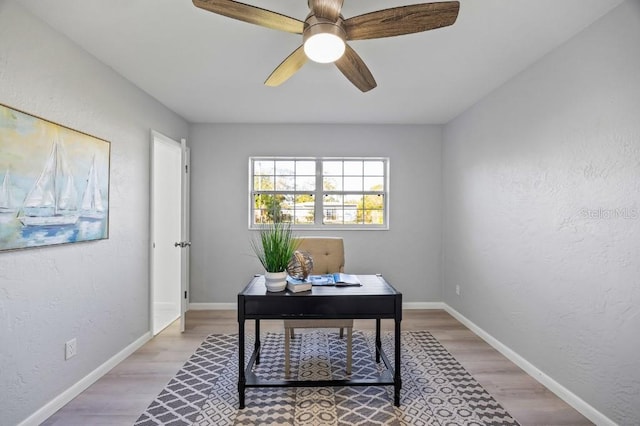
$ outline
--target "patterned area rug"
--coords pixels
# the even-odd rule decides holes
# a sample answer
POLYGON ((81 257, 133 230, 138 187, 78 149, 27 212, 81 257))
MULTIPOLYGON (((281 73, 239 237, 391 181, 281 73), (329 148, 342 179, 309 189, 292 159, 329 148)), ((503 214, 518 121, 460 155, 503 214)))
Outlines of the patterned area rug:
MULTIPOLYGON (((431 334, 425 331, 402 332, 402 376, 401 407, 393 406, 393 387, 297 388, 251 388, 246 391, 246 408, 238 411, 237 374, 237 335, 210 335, 136 422, 136 426, 159 425, 312 425, 506 425, 519 424, 497 403, 431 334)), ((340 339, 337 333, 315 331, 298 333, 292 342, 291 371, 300 380, 345 378, 345 339, 340 339)), ((263 337, 261 363, 253 369, 258 376, 268 378, 284 378, 284 335, 270 333, 263 337)), ((378 374, 382 367, 374 362, 374 333, 357 331, 353 335, 353 353, 352 378, 366 378, 378 374)), ((383 334, 383 347, 393 363, 393 334, 383 334)), ((253 339, 247 339, 247 362, 253 346, 253 339)))

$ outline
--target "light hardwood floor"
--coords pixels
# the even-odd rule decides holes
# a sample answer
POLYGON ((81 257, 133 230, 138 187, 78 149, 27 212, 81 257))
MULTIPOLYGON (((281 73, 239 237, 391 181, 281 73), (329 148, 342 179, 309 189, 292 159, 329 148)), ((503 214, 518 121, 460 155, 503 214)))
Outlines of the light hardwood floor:
MULTIPOLYGON (((214 333, 237 333, 236 311, 191 311, 187 313, 186 332, 181 334, 176 323, 167 328, 47 420, 44 425, 70 426, 81 425, 131 425, 146 408, 200 344, 207 335, 214 333)), ((432 333, 447 349, 505 409, 524 426, 533 425, 555 426, 568 425, 592 425, 589 421, 508 360, 447 313, 440 310, 410 310, 404 312, 402 330, 426 330, 432 333)), ((282 321, 261 321, 261 332, 283 331, 282 321)), ((357 320, 354 325, 356 329, 374 329, 374 321, 357 320)), ((383 329, 392 330, 393 322, 384 320, 383 329)), ((253 321, 248 321, 247 332, 253 332, 253 321)))

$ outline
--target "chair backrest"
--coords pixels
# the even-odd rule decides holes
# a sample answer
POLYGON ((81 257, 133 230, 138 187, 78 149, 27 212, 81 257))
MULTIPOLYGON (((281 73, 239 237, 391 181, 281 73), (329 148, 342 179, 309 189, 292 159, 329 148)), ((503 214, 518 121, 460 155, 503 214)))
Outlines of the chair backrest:
POLYGON ((312 257, 314 265, 311 274, 324 274, 338 272, 344 272, 345 259, 343 239, 340 237, 304 237, 299 239, 300 243, 297 250, 308 252, 312 257))

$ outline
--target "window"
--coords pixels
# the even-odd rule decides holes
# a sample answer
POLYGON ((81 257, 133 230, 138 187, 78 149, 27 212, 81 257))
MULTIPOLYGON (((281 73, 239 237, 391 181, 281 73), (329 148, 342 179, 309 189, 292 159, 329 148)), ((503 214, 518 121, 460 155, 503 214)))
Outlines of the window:
POLYGON ((261 224, 276 221, 290 222, 298 229, 317 228, 388 229, 388 158, 295 158, 251 157, 250 162, 250 227, 254 228, 261 224))

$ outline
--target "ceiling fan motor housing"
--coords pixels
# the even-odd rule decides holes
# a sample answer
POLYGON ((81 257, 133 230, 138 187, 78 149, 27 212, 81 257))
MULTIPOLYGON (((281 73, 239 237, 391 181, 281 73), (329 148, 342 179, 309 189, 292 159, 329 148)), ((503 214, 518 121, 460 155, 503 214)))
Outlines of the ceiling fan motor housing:
POLYGON ((337 37, 341 42, 343 48, 340 55, 344 52, 344 46, 346 42, 346 32, 344 29, 342 16, 335 22, 323 18, 319 18, 312 13, 305 19, 303 34, 303 43, 305 47, 305 51, 310 58, 311 59, 318 62, 334 62, 337 58, 323 60, 319 60, 309 54, 307 42, 314 36, 327 36, 337 37))
POLYGON ((307 17, 304 23, 303 38, 303 42, 306 42, 308 38, 314 35, 324 33, 331 34, 339 37, 344 41, 346 41, 346 32, 344 29, 342 16, 335 22, 329 21, 331 20, 316 17, 312 12, 307 17))

